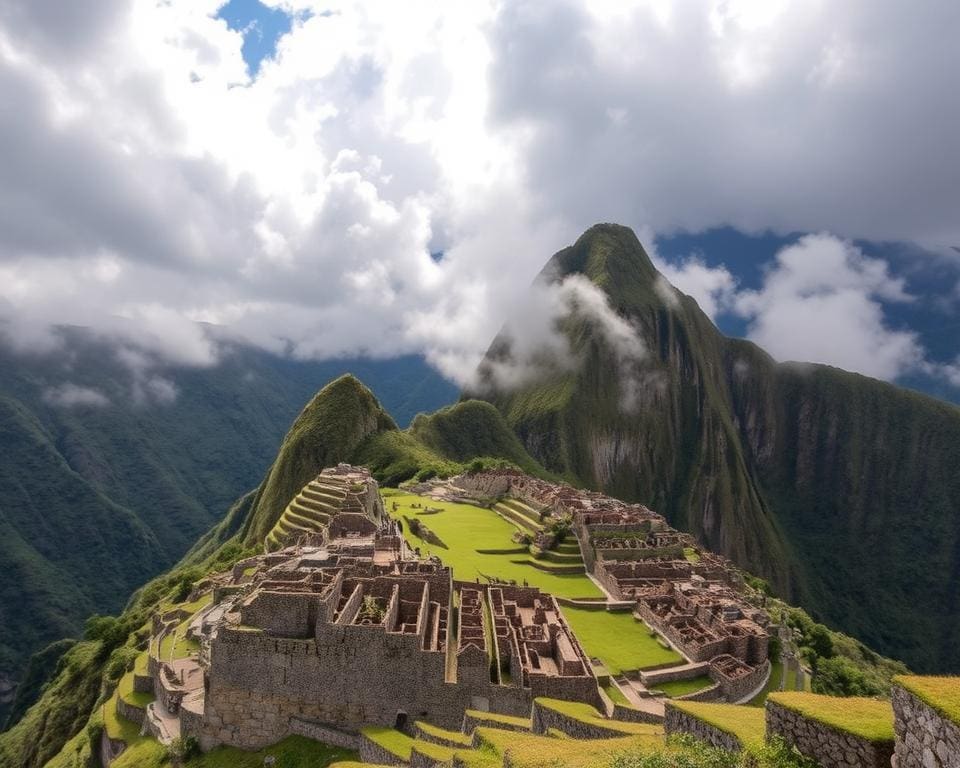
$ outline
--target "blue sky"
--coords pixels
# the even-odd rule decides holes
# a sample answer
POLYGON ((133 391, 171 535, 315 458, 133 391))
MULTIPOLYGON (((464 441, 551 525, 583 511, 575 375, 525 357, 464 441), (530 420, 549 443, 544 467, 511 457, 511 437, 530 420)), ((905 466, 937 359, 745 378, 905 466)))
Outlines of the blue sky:
POLYGON ((251 76, 256 76, 263 60, 275 56, 278 39, 292 29, 293 16, 282 8, 269 8, 257 0, 231 0, 218 11, 218 17, 224 19, 230 28, 243 34, 244 40, 241 51, 251 76))
MULTIPOLYGON (((960 282, 960 262, 948 256, 939 256, 907 243, 880 243, 857 239, 854 244, 868 258, 881 260, 888 265, 891 277, 903 279, 906 293, 913 297, 910 301, 890 301, 881 297, 876 300, 883 308, 885 325, 892 330, 914 332, 932 364, 949 365, 955 360, 960 336, 960 318, 956 310, 957 286, 960 282)), ((777 252, 799 240, 806 233, 776 234, 747 234, 730 227, 724 227, 693 234, 678 234, 656 238, 655 247, 661 257, 675 263, 694 256, 702 260, 708 267, 726 269, 734 276, 739 288, 758 290, 762 287, 765 273, 773 267, 777 252)), ((960 392, 941 377, 914 369, 897 377, 898 383, 960 404, 960 392)), ((750 320, 732 311, 719 311, 713 319, 726 336, 749 337, 750 320)))

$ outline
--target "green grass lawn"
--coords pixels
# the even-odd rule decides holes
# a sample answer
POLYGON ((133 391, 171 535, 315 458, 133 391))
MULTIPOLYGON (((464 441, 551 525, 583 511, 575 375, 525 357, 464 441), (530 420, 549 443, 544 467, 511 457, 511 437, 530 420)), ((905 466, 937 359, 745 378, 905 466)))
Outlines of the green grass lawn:
POLYGON ((546 698, 536 698, 536 704, 546 709, 552 710, 572 719, 597 727, 611 730, 611 736, 615 733, 626 735, 641 735, 662 738, 662 729, 659 725, 612 720, 608 719, 600 714, 594 707, 586 703, 546 698))
POLYGON ((611 682, 603 686, 603 689, 609 698, 616 704, 632 707, 633 706, 622 692, 619 687, 615 685, 611 682))
POLYGON ((700 691, 714 684, 709 676, 704 675, 685 680, 678 680, 657 684, 654 688, 673 698, 682 696, 700 691))
POLYGON ((625 670, 642 669, 672 663, 682 663, 682 657, 673 650, 662 647, 643 622, 636 620, 630 612, 610 612, 568 607, 563 607, 562 612, 589 655, 599 657, 611 674, 617 675, 625 670))
MULTIPOLYGON (((482 554, 476 550, 515 550, 518 546, 510 540, 516 528, 491 510, 471 505, 436 501, 415 495, 391 493, 385 496, 385 504, 390 515, 402 521, 404 515, 413 518, 420 509, 411 508, 412 503, 443 509, 441 513, 422 516, 432 532, 446 545, 446 549, 432 545, 411 534, 404 524, 404 534, 409 544, 420 548, 422 555, 434 554, 454 569, 454 578, 469 581, 488 576, 528 583, 558 597, 601 597, 603 592, 584 574, 561 575, 545 572, 518 562, 517 554, 482 554), (394 503, 398 504, 397 511, 391 510, 394 503)), ((590 656, 600 658, 612 673, 682 661, 678 654, 661 646, 645 626, 629 613, 615 613, 563 607, 562 612, 590 656)))
POLYGON ((405 536, 411 546, 419 547, 423 555, 434 554, 454 569, 455 578, 470 581, 488 576, 530 584, 560 597, 598 597, 603 594, 584 574, 558 575, 544 572, 522 562, 512 562, 520 559, 517 553, 518 545, 510 539, 517 528, 490 510, 470 505, 435 501, 431 499, 408 494, 392 494, 385 497, 385 504, 391 516, 404 522, 405 536), (446 545, 446 549, 431 544, 409 533, 403 515, 416 519, 418 510, 411 507, 411 502, 442 509, 441 513, 420 516, 422 520, 437 537, 446 545), (515 550, 512 554, 480 554, 477 550, 515 550), (396 512, 391 511, 394 503, 400 505, 396 512))
POLYGON ((403 761, 409 761, 414 740, 409 736, 395 729, 381 726, 371 726, 360 729, 360 734, 403 761))

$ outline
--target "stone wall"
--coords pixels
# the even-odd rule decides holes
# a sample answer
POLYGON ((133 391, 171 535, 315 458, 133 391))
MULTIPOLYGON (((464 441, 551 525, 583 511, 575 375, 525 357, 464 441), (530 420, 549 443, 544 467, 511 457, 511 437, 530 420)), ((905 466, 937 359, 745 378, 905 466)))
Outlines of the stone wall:
POLYGON ((349 731, 368 725, 394 726, 399 712, 407 712, 410 728, 416 719, 426 719, 440 727, 457 729, 465 709, 476 707, 478 699, 495 711, 524 716, 531 710, 530 690, 491 684, 488 677, 474 685, 445 682, 445 653, 421 651, 418 635, 386 633, 372 627, 327 625, 324 631, 330 635, 320 644, 312 640, 284 640, 242 630, 223 629, 211 652, 210 684, 205 700, 205 733, 202 742, 206 750, 221 742, 253 750, 277 741, 290 734, 290 719, 296 717, 322 724, 334 723, 349 731))
POLYGON ((108 737, 105 730, 101 733, 100 748, 100 763, 104 768, 108 768, 111 763, 116 760, 125 749, 126 745, 123 741, 113 740, 108 737))
POLYGON ((699 702, 718 702, 724 700, 723 690, 717 683, 695 692, 677 697, 679 700, 699 702))
POLYGON ((533 702, 531 731, 536 734, 545 734, 551 729, 556 729, 576 739, 605 739, 618 736, 623 734, 611 728, 607 728, 598 724, 588 723, 542 705, 539 701, 533 702))
MULTIPOLYGON (((463 733, 472 734, 476 728, 489 726, 489 721, 477 718, 471 715, 469 711, 465 711, 463 716, 461 730, 463 733)), ((530 728, 529 725, 523 725, 506 722, 497 722, 496 727, 501 730, 505 730, 519 732, 529 732, 530 728)))
POLYGON ((803 754, 818 762, 822 768, 890 768, 894 742, 872 743, 863 738, 833 728, 768 700, 766 705, 766 729, 767 739, 779 734, 788 745, 795 746, 803 754))
POLYGON ((115 708, 118 716, 142 726, 146 714, 145 709, 133 705, 126 702, 118 695, 115 700, 116 704, 115 708))
POLYGON ((739 678, 729 679, 711 668, 710 673, 711 679, 720 686, 720 690, 729 701, 736 702, 741 700, 765 683, 769 676, 771 669, 770 661, 766 660, 747 674, 739 678))
POLYGON ((664 718, 657 714, 627 706, 614 702, 612 719, 627 722, 633 722, 659 724, 663 722, 664 718))
POLYGON ((405 765, 406 763, 399 757, 365 736, 361 735, 359 738, 359 754, 361 762, 376 765, 405 765))
POLYGON ((714 747, 730 751, 738 752, 743 749, 743 745, 737 737, 705 722, 689 714, 667 704, 664 725, 667 735, 682 733, 688 734, 714 747))
POLYGON ((895 719, 896 743, 895 752, 896 768, 960 768, 960 726, 946 719, 932 708, 904 688, 894 684, 892 698, 895 719))
POLYGON ((357 751, 360 747, 361 739, 359 735, 347 732, 337 728, 297 718, 290 718, 290 733, 300 735, 329 745, 357 751))
POLYGON ((641 682, 647 687, 656 687, 657 684, 682 680, 692 679, 700 676, 709 674, 709 664, 705 662, 694 666, 693 665, 677 669, 666 668, 659 670, 641 670, 639 674, 641 682))

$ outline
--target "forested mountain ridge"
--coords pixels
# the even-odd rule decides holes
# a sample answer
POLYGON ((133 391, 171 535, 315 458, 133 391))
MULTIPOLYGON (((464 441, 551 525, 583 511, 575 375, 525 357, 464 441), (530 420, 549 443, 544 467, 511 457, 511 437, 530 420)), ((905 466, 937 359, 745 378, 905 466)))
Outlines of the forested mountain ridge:
POLYGON ((885 653, 922 670, 960 670, 960 648, 952 641, 960 628, 960 408, 892 385, 822 365, 778 363, 751 342, 724 337, 694 302, 665 284, 632 231, 616 225, 598 225, 553 257, 539 279, 557 285, 571 276, 584 276, 603 291, 612 309, 636 330, 647 352, 631 372, 631 407, 623 408, 623 360, 588 318, 574 318, 561 325, 579 364, 516 388, 498 387, 492 369, 511 362, 511 340, 507 333, 497 337, 480 369, 484 382, 466 396, 481 397, 497 407, 533 457, 551 471, 619 497, 641 501, 699 537, 704 544, 769 580, 780 594, 885 653))
POLYGON ((170 385, 157 396, 118 359, 114 349, 71 329, 65 354, 28 355, 0 352, 0 567, 5 576, 0 582, 0 725, 30 655, 62 637, 78 637, 89 614, 119 612, 133 590, 177 561, 241 494, 250 489, 271 461, 287 426, 307 398, 326 382, 347 370, 356 370, 369 379, 399 422, 406 423, 419 411, 434 409, 454 399, 457 391, 419 358, 309 362, 285 360, 244 346, 225 349, 219 364, 205 368, 163 366, 154 374, 170 385))

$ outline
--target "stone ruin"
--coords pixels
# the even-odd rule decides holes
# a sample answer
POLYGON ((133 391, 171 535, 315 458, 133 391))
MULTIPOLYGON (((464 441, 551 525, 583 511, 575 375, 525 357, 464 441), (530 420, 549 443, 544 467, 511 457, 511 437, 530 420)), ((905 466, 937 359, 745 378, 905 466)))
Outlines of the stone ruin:
MULTIPOLYGON (((506 714, 529 715, 534 697, 545 696, 603 705, 591 664, 563 617, 554 598, 535 588, 454 581, 450 569, 435 561, 418 561, 405 546, 396 525, 382 514, 382 506, 362 504, 362 508, 339 512, 365 518, 336 528, 332 518, 322 538, 307 540, 300 536, 294 545, 240 562, 231 571, 211 578, 215 604, 195 623, 203 635, 202 683, 193 683, 191 707, 179 709, 181 734, 196 737, 205 750, 221 744, 251 749, 271 744, 292 733, 321 733, 332 743, 351 743, 352 734, 368 725, 394 726, 411 732, 415 720, 424 719, 443 727, 458 728, 466 709, 488 709, 506 714)), ((343 465, 320 474, 326 485, 332 476, 377 486, 365 472, 343 465)))
POLYGON ((295 543, 313 546, 323 545, 327 541, 346 538, 370 537, 389 520, 379 493, 379 487, 366 468, 341 463, 336 466, 323 469, 316 478, 308 482, 287 506, 277 523, 268 535, 265 547, 267 551, 277 550, 295 543))
POLYGON ((662 635, 691 662, 703 662, 715 685, 708 695, 736 701, 757 689, 768 676, 769 616, 746 601, 739 572, 727 559, 700 549, 692 536, 671 528, 663 517, 640 504, 631 504, 598 493, 540 480, 508 468, 461 475, 451 481, 451 485, 477 497, 511 497, 550 511, 555 516, 571 516, 586 567, 614 600, 634 603, 635 614, 662 635))

